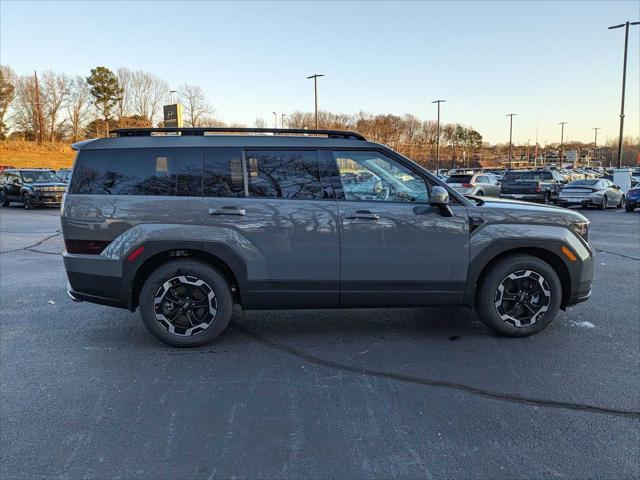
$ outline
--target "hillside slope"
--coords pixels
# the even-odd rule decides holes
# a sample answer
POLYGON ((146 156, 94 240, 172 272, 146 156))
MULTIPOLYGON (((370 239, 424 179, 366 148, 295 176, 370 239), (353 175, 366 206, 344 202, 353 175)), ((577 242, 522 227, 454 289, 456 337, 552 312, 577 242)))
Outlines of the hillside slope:
POLYGON ((68 144, 58 143, 47 143, 39 146, 36 142, 24 141, 0 141, 0 165, 5 166, 11 166, 21 168, 46 168, 57 169, 68 168, 72 166, 75 155, 75 153, 68 144))

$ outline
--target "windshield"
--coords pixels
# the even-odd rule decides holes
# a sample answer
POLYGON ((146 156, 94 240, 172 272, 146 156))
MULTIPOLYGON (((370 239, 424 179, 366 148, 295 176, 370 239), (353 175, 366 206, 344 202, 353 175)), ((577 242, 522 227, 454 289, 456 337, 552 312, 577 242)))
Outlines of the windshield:
POLYGON ((58 182, 59 180, 52 172, 44 170, 40 171, 36 170, 37 171, 22 171, 20 172, 23 182, 27 183, 50 182, 58 182))

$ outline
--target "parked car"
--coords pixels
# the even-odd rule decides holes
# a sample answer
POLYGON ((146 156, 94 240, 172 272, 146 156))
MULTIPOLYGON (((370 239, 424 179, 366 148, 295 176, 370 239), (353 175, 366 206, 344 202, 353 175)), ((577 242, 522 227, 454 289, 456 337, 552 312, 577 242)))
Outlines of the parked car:
POLYGON ((500 192, 500 188, 498 180, 493 175, 479 173, 477 174, 456 174, 452 175, 446 179, 446 183, 452 188, 465 195, 476 196, 499 196, 500 192))
POLYGON ((639 184, 629 190, 628 191, 625 200, 625 210, 628 212, 632 212, 636 208, 640 208, 640 184, 639 184))
POLYGON ((11 202, 21 202, 27 210, 39 206, 60 206, 66 187, 52 171, 44 169, 12 169, 10 170, 4 170, 0 175, 0 205, 7 208, 11 202))
POLYGON ((72 170, 70 169, 63 169, 61 170, 57 170, 55 173, 56 175, 63 183, 68 184, 71 178, 72 170))
POLYGON ((559 194, 563 187, 564 178, 558 172, 549 170, 538 170, 534 171, 507 171, 501 183, 500 197, 510 199, 523 200, 549 204, 557 200, 559 194))
POLYGON ((625 196, 620 188, 607 179, 585 179, 583 180, 576 180, 566 185, 560 193, 558 205, 566 207, 579 205, 585 207, 594 206, 604 210, 609 207, 616 207, 621 208, 625 203, 625 196))
POLYGON ((84 141, 74 145, 78 153, 60 218, 66 250, 63 255, 71 299, 139 310, 144 324, 152 334, 167 344, 186 347, 206 344, 221 334, 229 322, 234 301, 245 309, 419 306, 439 304, 467 305, 498 334, 516 337, 534 334, 547 326, 561 309, 590 298, 593 266, 592 249, 588 241, 589 221, 573 210, 486 198, 471 201, 399 153, 352 132, 317 130, 268 130, 278 135, 255 135, 266 130, 230 129, 178 129, 183 135, 161 135, 168 129, 136 129, 114 130, 115 137, 84 141), (359 182, 345 181, 346 173, 367 179, 367 191, 359 182))

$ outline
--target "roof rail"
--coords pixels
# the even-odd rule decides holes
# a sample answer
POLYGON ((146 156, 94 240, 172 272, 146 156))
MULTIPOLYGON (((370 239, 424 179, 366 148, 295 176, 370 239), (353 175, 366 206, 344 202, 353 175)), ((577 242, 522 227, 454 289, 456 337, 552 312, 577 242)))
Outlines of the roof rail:
POLYGON ((336 138, 366 141, 366 138, 356 132, 339 130, 293 129, 263 128, 208 127, 186 128, 167 127, 163 128, 129 128, 115 129, 109 132, 119 137, 151 136, 157 133, 178 133, 183 136, 203 136, 208 133, 268 133, 288 135, 288 134, 301 135, 324 135, 330 138, 336 138))

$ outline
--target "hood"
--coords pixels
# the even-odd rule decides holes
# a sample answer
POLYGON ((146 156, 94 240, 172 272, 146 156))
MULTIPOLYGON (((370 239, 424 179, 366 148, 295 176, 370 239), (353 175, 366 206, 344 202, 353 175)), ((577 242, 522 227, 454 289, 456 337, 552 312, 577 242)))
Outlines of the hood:
POLYGON ((578 222, 589 222, 587 218, 578 212, 567 208, 506 199, 482 197, 484 204, 479 206, 472 207, 474 215, 478 214, 488 220, 495 221, 522 223, 534 223, 555 224, 565 226, 578 222))

